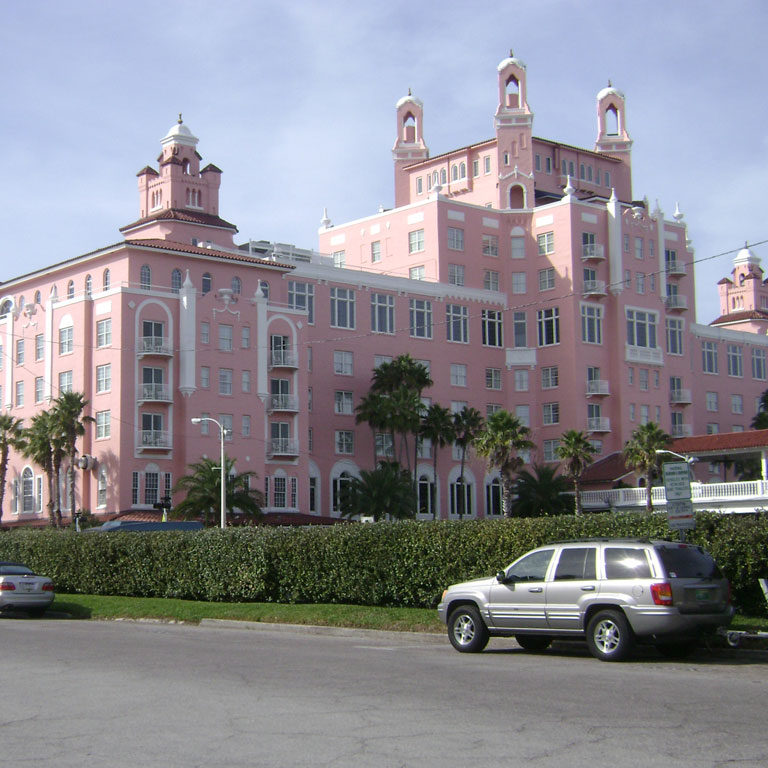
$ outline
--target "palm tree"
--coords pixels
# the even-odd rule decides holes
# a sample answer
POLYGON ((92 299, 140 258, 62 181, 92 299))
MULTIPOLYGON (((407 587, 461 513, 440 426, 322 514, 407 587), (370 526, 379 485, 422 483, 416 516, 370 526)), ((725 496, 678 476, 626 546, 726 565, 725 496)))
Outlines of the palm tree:
POLYGON ((61 394, 53 402, 53 420, 56 425, 63 442, 64 455, 68 458, 68 467, 67 471, 68 479, 70 514, 74 515, 76 511, 75 498, 75 462, 77 454, 76 442, 78 437, 85 435, 85 425, 94 421, 93 417, 83 414, 89 404, 82 393, 69 391, 61 394))
POLYGON ((355 408, 356 413, 355 424, 366 422, 371 427, 373 442, 373 457, 374 469, 377 465, 376 440, 377 433, 389 428, 390 420, 390 404, 387 396, 377 392, 371 391, 363 397, 355 408))
POLYGON ((474 440, 474 447, 479 454, 486 457, 490 466, 498 468, 501 475, 503 508, 506 516, 511 517, 515 474, 524 464, 525 460, 518 454, 522 451, 536 447, 530 439, 530 430, 520 422, 518 418, 505 410, 500 410, 493 413, 487 421, 483 429, 474 440))
POLYGON ((462 410, 454 414, 455 443, 461 449, 460 474, 458 480, 462 490, 458 496, 458 509, 460 520, 463 516, 465 501, 465 489, 464 470, 467 450, 483 428, 483 418, 480 412, 475 408, 464 406, 462 410))
POLYGON ((46 477, 47 485, 47 503, 49 518, 51 525, 60 525, 60 511, 55 502, 55 489, 57 485, 57 477, 54 471, 54 448, 53 441, 55 437, 52 422, 52 415, 50 411, 41 411, 32 417, 30 426, 24 430, 24 443, 22 449, 23 455, 35 462, 43 471, 46 477))
POLYGON ((389 516, 395 519, 403 519, 415 517, 415 509, 411 475, 396 462, 390 461, 382 461, 377 468, 371 471, 361 470, 359 478, 354 478, 342 488, 339 498, 339 506, 344 517, 371 516, 377 521, 389 516))
POLYGON ((642 474, 645 478, 646 496, 646 511, 649 516, 652 512, 652 478, 658 464, 657 450, 665 448, 672 438, 654 422, 648 422, 637 427, 624 447, 624 459, 627 466, 631 469, 642 474))
MULTIPOLYGON (((438 486, 438 475, 437 471, 438 457, 438 450, 451 444, 455 438, 455 430, 452 415, 449 409, 434 403, 427 408, 423 415, 419 434, 421 438, 427 438, 431 442, 433 457, 433 475, 436 490, 438 486)), ((437 517, 436 497, 432 508, 433 518, 437 517)))
MULTIPOLYGON (((172 492, 186 492, 185 498, 173 508, 173 515, 186 518, 204 516, 206 525, 214 525, 219 521, 221 497, 221 475, 219 463, 209 458, 205 458, 198 462, 188 465, 189 473, 179 479, 172 492)), ((249 520, 261 516, 264 499, 262 492, 251 487, 256 474, 250 471, 239 473, 234 472, 234 461, 225 455, 225 467, 226 481, 225 500, 227 511, 239 509, 249 520)))
POLYGON ((768 429, 768 390, 765 390, 761 395, 759 399, 758 411, 753 418, 750 425, 752 429, 768 429))
POLYGON ((420 397, 424 389, 430 387, 433 382, 430 377, 428 369, 421 363, 415 360, 408 354, 402 354, 390 362, 384 362, 375 369, 372 379, 371 390, 389 393, 404 386, 417 392, 420 397))
POLYGON ((564 474, 573 481, 575 497, 575 514, 580 515, 582 511, 580 492, 580 480, 585 470, 589 465, 596 451, 584 432, 572 429, 563 433, 556 451, 557 457, 564 461, 564 474))
POLYGON ((0 520, 2 517, 2 508, 5 492, 5 485, 9 455, 11 449, 20 449, 23 445, 23 439, 22 420, 12 416, 8 413, 0 413, 0 520))
POLYGON ((512 509, 514 517, 531 517, 566 514, 571 511, 568 496, 562 495, 567 493, 569 486, 567 480, 562 475, 558 474, 556 466, 534 464, 531 471, 521 470, 518 474, 516 485, 517 498, 513 504, 512 509))

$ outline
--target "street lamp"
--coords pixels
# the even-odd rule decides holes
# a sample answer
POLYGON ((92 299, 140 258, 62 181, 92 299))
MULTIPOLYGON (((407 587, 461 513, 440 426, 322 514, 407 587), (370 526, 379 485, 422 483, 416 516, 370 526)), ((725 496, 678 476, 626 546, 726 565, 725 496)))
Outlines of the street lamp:
POLYGON ((669 454, 674 456, 684 461, 690 465, 698 462, 700 460, 696 457, 686 456, 667 449, 656 449, 655 452, 657 455, 664 454, 669 454))
POLYGON ((220 515, 221 519, 220 526, 223 530, 226 526, 226 479, 225 460, 224 445, 225 437, 228 431, 220 422, 213 418, 209 417, 192 417, 190 423, 197 424, 204 422, 212 422, 218 426, 220 431, 220 482, 221 486, 220 515))

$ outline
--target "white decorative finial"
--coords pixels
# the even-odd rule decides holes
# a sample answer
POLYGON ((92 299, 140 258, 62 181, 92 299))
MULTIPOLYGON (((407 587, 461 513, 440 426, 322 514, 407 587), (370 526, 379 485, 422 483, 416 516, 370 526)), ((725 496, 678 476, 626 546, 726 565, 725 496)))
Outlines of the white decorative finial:
POLYGON ((567 176, 567 181, 566 185, 564 189, 565 195, 566 197, 570 197, 575 193, 575 188, 573 187, 570 173, 567 176))
POLYGON ((674 219, 679 222, 681 221, 684 215, 680 210, 679 208, 679 204, 676 202, 675 210, 673 216, 674 219))
POLYGON ((326 229, 331 226, 331 221, 328 216, 327 207, 323 207, 323 216, 320 222, 321 226, 326 229))
POLYGON ((610 202, 617 202, 618 199, 615 192, 615 188, 613 187, 612 186, 611 192, 611 196, 609 199, 610 202))

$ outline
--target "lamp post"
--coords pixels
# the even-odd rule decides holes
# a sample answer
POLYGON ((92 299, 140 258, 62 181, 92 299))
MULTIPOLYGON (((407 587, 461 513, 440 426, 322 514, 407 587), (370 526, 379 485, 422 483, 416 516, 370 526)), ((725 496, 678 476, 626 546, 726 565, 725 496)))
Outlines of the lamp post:
POLYGON ((686 456, 670 450, 666 449, 656 449, 655 452, 657 455, 664 454, 669 454, 674 456, 684 461, 688 464, 691 465, 698 462, 700 460, 696 457, 686 456))
POLYGON ((196 424, 200 424, 205 421, 212 422, 218 426, 220 431, 220 481, 221 487, 220 510, 220 526, 223 530, 226 526, 226 475, 224 445, 225 437, 228 430, 216 419, 209 417, 192 417, 191 423, 196 424))

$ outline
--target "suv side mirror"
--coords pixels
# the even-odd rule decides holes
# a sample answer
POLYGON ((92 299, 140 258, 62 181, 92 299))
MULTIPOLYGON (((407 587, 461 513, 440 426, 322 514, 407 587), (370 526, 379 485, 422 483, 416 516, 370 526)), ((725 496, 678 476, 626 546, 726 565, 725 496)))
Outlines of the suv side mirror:
POLYGON ((504 584, 508 583, 509 580, 505 571, 500 571, 496 573, 496 578, 498 582, 504 584))

